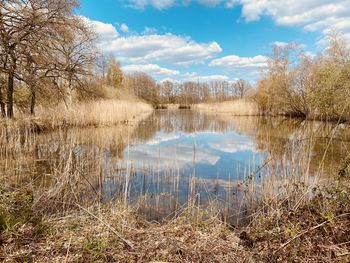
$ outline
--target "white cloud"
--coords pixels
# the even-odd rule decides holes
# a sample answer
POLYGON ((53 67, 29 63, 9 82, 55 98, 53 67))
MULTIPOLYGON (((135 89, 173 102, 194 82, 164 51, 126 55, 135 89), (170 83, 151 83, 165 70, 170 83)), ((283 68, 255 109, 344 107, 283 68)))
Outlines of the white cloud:
POLYGON ((210 7, 214 7, 220 4, 224 4, 226 8, 230 8, 237 4, 240 0, 126 0, 129 6, 130 6, 137 9, 143 9, 147 7, 148 6, 150 6, 159 10, 166 9, 171 7, 175 5, 186 5, 190 3, 191 2, 196 2, 210 7))
POLYGON ((280 47, 284 47, 288 46, 289 43, 285 42, 276 41, 272 43, 274 45, 280 47))
POLYGON ((142 35, 126 37, 118 37, 104 46, 104 50, 112 52, 122 61, 130 63, 148 63, 152 61, 160 61, 173 64, 181 64, 185 65, 202 63, 205 60, 211 58, 221 52, 222 50, 217 42, 205 43, 198 43, 188 37, 177 36, 169 33, 162 35, 142 35))
POLYGON ((120 29, 121 31, 126 33, 129 32, 129 27, 124 23, 120 25, 120 29))
MULTIPOLYGON (((129 159, 132 164, 134 168, 142 169, 146 166, 155 167, 161 170, 165 169, 169 167, 176 167, 180 169, 192 167, 193 163, 193 159, 194 153, 193 146, 190 145, 178 144, 174 146, 173 144, 159 148, 159 144, 151 145, 143 144, 145 145, 138 145, 130 149, 130 155, 129 159)), ((200 146, 196 147, 196 163, 199 163, 211 165, 215 165, 218 161, 220 157, 213 153, 207 150, 200 146)), ((125 161, 120 161, 120 165, 124 165, 125 161)), ((127 159, 125 155, 125 160, 127 159)))
POLYGON ((232 140, 232 138, 230 138, 230 140, 225 139, 221 141, 215 142, 210 142, 209 145, 212 148, 219 151, 229 153, 234 153, 243 151, 247 151, 256 152, 257 147, 254 142, 252 142, 249 138, 245 137, 241 136, 243 137, 236 139, 238 140, 232 140))
POLYGON ((144 30, 143 34, 148 35, 152 35, 157 34, 157 29, 153 27, 145 27, 144 30))
POLYGON ((176 0, 129 0, 127 1, 131 7, 138 9, 143 9, 148 6, 151 6, 159 10, 168 8, 172 6, 176 3, 176 0))
POLYGON ((210 62, 209 66, 219 66, 228 68, 234 70, 240 70, 255 69, 255 70, 266 67, 268 58, 265 56, 259 55, 252 57, 241 57, 234 55, 229 55, 231 56, 226 56, 221 58, 215 59, 210 62))
POLYGON ((167 81, 174 83, 179 83, 179 81, 172 78, 167 77, 167 78, 162 79, 161 78, 160 83, 168 82, 167 81))
POLYGON ((148 145, 160 145, 162 143, 167 142, 174 141, 180 138, 180 136, 181 135, 172 133, 168 134, 162 133, 157 133, 152 139, 145 144, 148 145))
POLYGON ((242 6, 242 15, 247 22, 259 20, 264 14, 270 16, 278 25, 291 26, 300 26, 309 31, 321 31, 326 34, 326 30, 334 30, 346 33, 350 33, 350 0, 306 0, 302 1, 288 0, 284 1, 276 0, 240 0, 239 2, 242 6))
POLYGON ((202 82, 221 81, 229 81, 230 79, 228 76, 224 75, 198 75, 198 73, 194 72, 190 72, 192 73, 187 73, 183 75, 183 79, 186 81, 202 82))
POLYGON ((127 65, 122 67, 123 70, 130 73, 140 72, 145 73, 152 75, 160 75, 171 76, 175 76, 180 74, 180 72, 176 70, 173 70, 161 67, 159 65, 153 64, 146 64, 142 65, 127 65))
POLYGON ((289 42, 287 42, 276 41, 271 44, 278 47, 284 48, 290 45, 299 49, 305 49, 307 46, 304 44, 292 42, 287 43, 289 42))
POLYGON ((116 28, 110 23, 105 23, 98 21, 89 19, 89 18, 81 16, 82 19, 94 29, 99 36, 101 42, 111 41, 119 36, 119 34, 116 28))
MULTIPOLYGON (((174 35, 170 33, 162 34, 154 34, 154 30, 154 29, 145 27, 145 31, 152 34, 142 35, 134 35, 125 37, 121 37, 115 27, 111 24, 93 20, 85 17, 81 17, 93 27, 100 37, 99 46, 100 49, 105 52, 111 52, 117 57, 119 61, 126 63, 143 64, 162 61, 164 63, 183 65, 198 64, 219 54, 222 50, 220 46, 217 42, 199 43, 193 40, 189 37, 174 35)), ((121 24, 120 29, 125 32, 130 28, 125 24, 121 24)))

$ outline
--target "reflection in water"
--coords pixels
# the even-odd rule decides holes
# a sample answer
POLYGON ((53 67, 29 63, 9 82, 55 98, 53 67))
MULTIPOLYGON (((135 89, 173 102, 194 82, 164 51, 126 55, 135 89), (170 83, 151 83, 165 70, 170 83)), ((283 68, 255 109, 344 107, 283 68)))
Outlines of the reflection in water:
POLYGON ((157 111, 145 121, 133 126, 80 129, 73 129, 40 135, 27 138, 24 148, 10 149, 11 155, 5 154, 2 147, 1 154, 0 169, 3 178, 12 176, 15 170, 19 180, 33 180, 42 192, 50 188, 49 194, 56 197, 55 201, 67 204, 72 197, 88 202, 93 200, 106 201, 118 198, 126 199, 128 205, 135 205, 149 219, 159 219, 180 212, 184 204, 192 203, 194 205, 209 206, 228 216, 242 212, 256 196, 260 194, 264 185, 273 192, 273 185, 296 174, 306 174, 312 178, 317 175, 332 175, 341 165, 342 155, 349 151, 350 143, 350 133, 346 126, 294 120, 281 118, 235 117, 227 115, 206 114, 193 111, 157 111), (328 143, 332 136, 332 144, 328 143))

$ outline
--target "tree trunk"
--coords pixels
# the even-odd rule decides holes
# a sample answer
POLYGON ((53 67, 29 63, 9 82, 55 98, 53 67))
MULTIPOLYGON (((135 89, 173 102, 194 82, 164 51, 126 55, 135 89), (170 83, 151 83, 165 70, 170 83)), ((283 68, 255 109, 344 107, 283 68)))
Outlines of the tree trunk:
POLYGON ((5 103, 4 103, 3 99, 2 90, 2 86, 0 86, 0 116, 5 117, 6 117, 5 103))
POLYGON ((13 110, 13 101, 14 83, 14 72, 12 69, 9 73, 8 77, 8 81, 7 98, 7 116, 8 118, 12 118, 14 117, 13 110))
POLYGON ((34 116, 35 116, 35 110, 36 98, 36 94, 34 90, 32 88, 31 97, 30 112, 31 115, 34 116))

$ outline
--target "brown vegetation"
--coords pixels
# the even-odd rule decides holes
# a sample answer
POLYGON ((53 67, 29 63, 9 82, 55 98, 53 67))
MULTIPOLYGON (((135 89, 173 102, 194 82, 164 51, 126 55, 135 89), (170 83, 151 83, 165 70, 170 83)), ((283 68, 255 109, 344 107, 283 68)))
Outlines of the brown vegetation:
POLYGON ((350 65, 350 52, 347 43, 336 34, 334 33, 329 35, 329 46, 324 53, 313 58, 301 52, 298 46, 294 44, 290 44, 286 46, 275 46, 269 61, 268 70, 258 84, 256 99, 261 111, 268 114, 277 115, 284 115, 295 116, 314 119, 331 120, 344 120, 349 118, 348 114, 350 105, 349 103, 350 81, 349 75, 350 65))
MULTIPOLYGON (((314 191, 314 199, 291 208, 287 199, 278 206, 279 214, 269 214, 269 205, 275 203, 271 200, 259 206, 256 214, 249 226, 234 228, 217 218, 203 219, 185 212, 175 219, 160 224, 147 222, 136 214, 133 209, 126 208, 120 203, 86 208, 78 204, 65 215, 46 215, 34 208, 32 191, 1 188, 1 231, 1 239, 0 258, 6 262, 49 262, 56 261, 79 262, 85 261, 102 262, 142 262, 146 261, 187 262, 254 262, 283 262, 287 261, 304 262, 345 262, 349 261, 350 207, 348 180, 339 179, 338 183, 326 188, 320 188, 314 191)), ((295 188, 298 194, 303 194, 302 184, 300 188, 295 188)))
POLYGON ((224 113, 236 116, 259 116, 260 112, 257 104, 253 100, 245 99, 238 99, 234 100, 222 102, 212 103, 201 103, 193 106, 194 109, 207 111, 215 113, 224 113))

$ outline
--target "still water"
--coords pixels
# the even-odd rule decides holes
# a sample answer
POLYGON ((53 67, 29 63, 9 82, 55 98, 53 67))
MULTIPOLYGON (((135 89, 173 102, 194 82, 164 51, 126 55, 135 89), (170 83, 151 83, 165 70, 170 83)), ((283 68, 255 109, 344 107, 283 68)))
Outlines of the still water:
POLYGON ((142 215, 152 220, 158 220, 178 214, 190 203, 196 207, 209 207, 216 212, 230 216, 240 214, 258 196, 278 190, 280 183, 301 178, 308 184, 321 179, 330 180, 342 166, 343 157, 350 151, 350 132, 348 126, 281 118, 239 117, 217 114, 211 114, 188 110, 159 110, 140 123, 113 127, 62 130, 57 132, 41 134, 27 139, 19 150, 13 150, 18 156, 2 153, 0 168, 1 174, 26 179, 31 178, 42 192, 46 189, 52 195, 63 192, 57 200, 67 204, 70 190, 75 199, 104 202, 122 199, 128 205, 136 207, 142 215))

